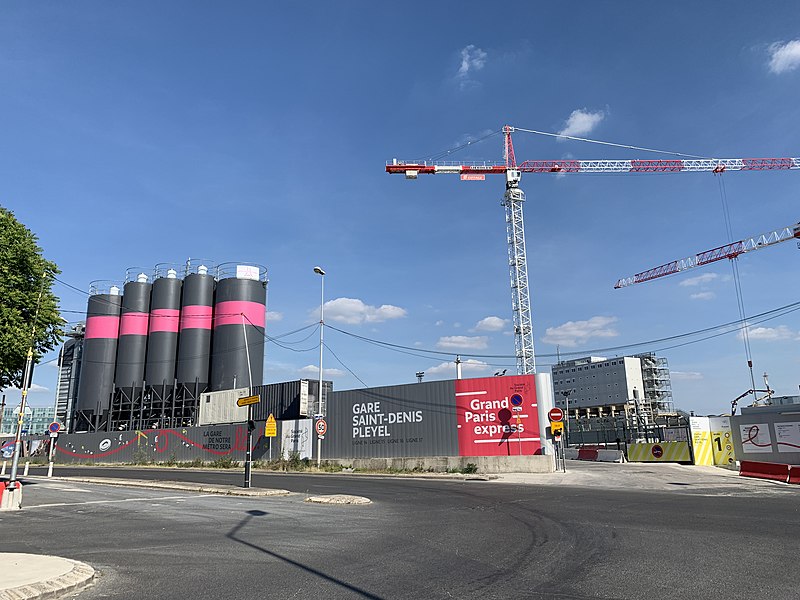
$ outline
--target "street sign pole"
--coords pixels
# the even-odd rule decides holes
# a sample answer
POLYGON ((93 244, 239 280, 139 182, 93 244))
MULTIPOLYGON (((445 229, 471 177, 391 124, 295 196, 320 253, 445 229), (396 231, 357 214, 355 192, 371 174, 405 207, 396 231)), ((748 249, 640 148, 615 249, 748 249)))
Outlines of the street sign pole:
POLYGON ((244 474, 245 478, 244 485, 245 488, 251 488, 252 451, 252 404, 248 404, 247 429, 247 444, 245 462, 245 470, 244 474))

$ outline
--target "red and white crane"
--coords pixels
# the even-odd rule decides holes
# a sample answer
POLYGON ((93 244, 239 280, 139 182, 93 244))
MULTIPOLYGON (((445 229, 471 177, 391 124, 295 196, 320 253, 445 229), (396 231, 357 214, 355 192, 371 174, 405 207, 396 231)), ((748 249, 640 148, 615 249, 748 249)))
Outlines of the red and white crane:
POLYGON ((800 222, 794 224, 705 251, 655 267, 629 277, 619 279, 614 287, 617 289, 678 273, 690 269, 702 266, 725 259, 733 260, 740 255, 749 252, 766 248, 787 241, 800 238, 800 222))
POLYGON ((530 160, 516 163, 511 135, 515 131, 514 127, 504 125, 504 161, 455 162, 451 161, 400 161, 396 159, 386 163, 385 169, 388 174, 403 174, 408 179, 416 179, 421 174, 459 174, 463 180, 484 179, 487 174, 506 175, 506 190, 503 200, 506 218, 517 370, 518 375, 535 373, 534 343, 528 279, 522 206, 526 196, 519 186, 522 173, 654 173, 703 172, 722 173, 727 171, 776 170, 800 169, 800 158, 669 159, 641 160, 530 160))

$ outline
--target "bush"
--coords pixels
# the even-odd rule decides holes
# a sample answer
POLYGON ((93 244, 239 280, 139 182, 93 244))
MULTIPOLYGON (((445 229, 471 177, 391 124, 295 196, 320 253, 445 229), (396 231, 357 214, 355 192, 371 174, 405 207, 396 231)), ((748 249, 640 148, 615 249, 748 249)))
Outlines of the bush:
POLYGON ((229 456, 220 457, 209 463, 209 466, 213 468, 228 469, 238 466, 237 461, 235 461, 229 456))

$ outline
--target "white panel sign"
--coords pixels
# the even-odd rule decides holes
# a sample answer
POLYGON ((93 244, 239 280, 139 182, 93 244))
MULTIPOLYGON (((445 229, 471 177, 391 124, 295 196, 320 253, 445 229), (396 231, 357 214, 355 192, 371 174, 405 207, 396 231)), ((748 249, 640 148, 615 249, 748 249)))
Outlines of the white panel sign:
POLYGON ((795 422, 791 423, 774 423, 778 451, 783 453, 788 452, 800 453, 800 422, 795 422))
POLYGON ((754 424, 740 425, 740 429, 742 442, 742 449, 744 453, 772 453, 771 437, 768 423, 754 424))
POLYGON ((309 415, 309 384, 308 380, 300 380, 300 399, 299 414, 304 417, 309 415))
POLYGON ((301 419, 299 420, 287 420, 281 422, 281 456, 285 459, 289 459, 293 453, 297 453, 301 459, 312 457, 312 419, 301 419))
POLYGON ((243 265, 237 265, 236 270, 236 279, 242 279, 259 280, 259 268, 255 266, 243 265))

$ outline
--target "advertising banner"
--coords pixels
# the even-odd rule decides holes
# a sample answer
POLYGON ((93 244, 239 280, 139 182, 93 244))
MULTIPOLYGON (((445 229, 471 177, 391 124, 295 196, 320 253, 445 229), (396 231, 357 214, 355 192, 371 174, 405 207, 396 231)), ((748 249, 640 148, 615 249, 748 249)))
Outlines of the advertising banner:
POLYGON ((768 423, 759 423, 757 424, 750 424, 740 425, 741 436, 743 453, 772 453, 772 442, 768 423))
POLYGON ((298 420, 289 420, 281 422, 281 457, 288 460, 292 454, 297 453, 301 459, 312 458, 313 437, 312 434, 312 419, 302 419, 298 420))
POLYGON ((774 423, 778 452, 783 453, 789 452, 794 453, 800 451, 800 422, 788 422, 784 423, 774 423))
POLYGON ((718 466, 732 464, 735 460, 730 420, 730 417, 708 417, 709 422, 711 445, 713 456, 713 464, 718 466))
POLYGON ((541 447, 537 399, 533 375, 523 375, 459 380, 455 382, 455 397, 458 433, 459 456, 504 456, 541 454, 541 447))

